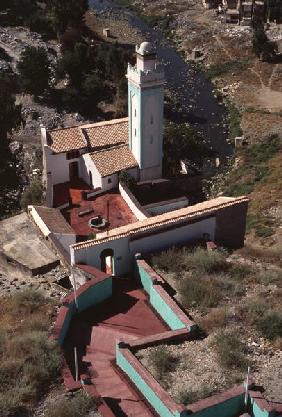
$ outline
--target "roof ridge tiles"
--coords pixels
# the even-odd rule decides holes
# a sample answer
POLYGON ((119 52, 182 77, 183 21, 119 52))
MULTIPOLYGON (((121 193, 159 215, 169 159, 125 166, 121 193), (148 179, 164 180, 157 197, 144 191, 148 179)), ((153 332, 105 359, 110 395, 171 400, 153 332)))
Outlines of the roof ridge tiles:
POLYGON ((160 226, 177 222, 180 222, 186 219, 197 218, 198 216, 213 212, 219 209, 249 201, 248 197, 244 196, 239 197, 220 197, 190 206, 153 217, 147 218, 147 219, 114 229, 110 230, 107 235, 101 234, 95 240, 91 240, 75 244, 71 246, 74 250, 77 250, 93 246, 102 243, 114 240, 140 232, 160 226))

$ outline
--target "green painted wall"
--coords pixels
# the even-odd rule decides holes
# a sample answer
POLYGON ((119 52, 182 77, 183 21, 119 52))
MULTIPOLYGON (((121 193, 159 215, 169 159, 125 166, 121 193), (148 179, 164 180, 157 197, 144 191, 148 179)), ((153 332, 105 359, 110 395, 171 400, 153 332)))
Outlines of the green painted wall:
MULTIPOLYGON (((97 283, 86 290, 80 295, 79 295, 77 299, 78 305, 78 313, 79 313, 91 307, 104 301, 112 296, 112 277, 110 277, 101 282, 97 283)), ((65 318, 60 334, 58 341, 59 345, 62 346, 64 342, 65 337, 68 331, 71 320, 76 313, 77 315, 76 308, 74 300, 69 306, 69 311, 65 318)))
POLYGON ((186 326, 164 301, 152 285, 152 287, 150 293, 150 303, 168 325, 169 326, 171 330, 177 330, 184 329, 186 326))
POLYGON ((65 318, 64 323, 61 330, 58 341, 59 345, 62 346, 64 342, 64 340, 68 331, 70 323, 72 319, 73 315, 73 309, 69 307, 68 312, 65 318))
POLYGON ((139 375, 134 369, 128 362, 123 355, 117 344, 116 355, 116 361, 118 366, 128 375, 130 379, 135 385, 160 416, 163 417, 185 417, 180 415, 177 411, 174 413, 167 408, 155 393, 139 375))
POLYGON ((198 417, 233 417, 238 415, 243 412, 244 408, 244 394, 242 394, 238 396, 230 399, 224 402, 211 407, 206 409, 199 412, 194 413, 193 416, 198 417))
POLYGON ((148 293, 149 297, 150 303, 153 307, 163 319, 167 323, 171 330, 177 330, 184 329, 186 326, 165 302, 154 288, 150 277, 148 273, 136 262, 136 277, 140 280, 145 291, 148 293))
POLYGON ((78 304, 78 311, 81 312, 111 297, 112 295, 112 277, 109 277, 103 281, 96 284, 91 287, 84 292, 79 296, 77 300, 78 304))

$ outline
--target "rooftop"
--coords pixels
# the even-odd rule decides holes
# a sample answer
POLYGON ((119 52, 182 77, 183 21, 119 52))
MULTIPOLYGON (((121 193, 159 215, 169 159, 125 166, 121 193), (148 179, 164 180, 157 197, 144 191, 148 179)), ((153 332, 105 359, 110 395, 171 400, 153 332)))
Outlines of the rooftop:
POLYGON ((47 132, 47 143, 55 153, 59 153, 82 149, 84 148, 97 149, 114 145, 127 143, 128 137, 128 118, 122 118, 120 119, 116 119, 96 123, 51 130, 47 132))
POLYGON ((58 209, 54 208, 50 208, 43 206, 33 206, 36 211, 47 227, 51 233, 73 234, 72 235, 75 233, 73 229, 71 227, 66 221, 64 217, 58 209))
POLYGON ((90 156, 102 177, 108 176, 125 169, 133 168, 138 166, 137 162, 127 145, 120 145, 122 146, 111 147, 110 149, 106 149, 95 152, 90 153, 90 156))
POLYGON ((84 183, 81 181, 73 185, 68 183, 60 185, 59 191, 62 192, 64 185, 65 189, 64 193, 67 194, 71 204, 69 208, 62 210, 62 213, 64 217, 78 236, 85 239, 92 233, 99 233, 99 229, 91 228, 88 223, 91 218, 99 215, 109 221, 109 226, 105 230, 109 230, 123 226, 137 221, 137 219, 131 211, 117 190, 112 191, 86 200, 83 195, 85 190, 84 183))
POLYGON ((238 204, 244 202, 248 202, 248 198, 244 196, 236 198, 228 197, 221 197, 190 206, 157 216, 153 217, 111 230, 106 234, 103 233, 98 236, 97 239, 72 245, 73 250, 77 250, 88 247, 95 246, 95 245, 122 237, 129 236, 136 233, 141 232, 171 224, 189 220, 195 219, 201 216, 211 214, 219 209, 238 204))

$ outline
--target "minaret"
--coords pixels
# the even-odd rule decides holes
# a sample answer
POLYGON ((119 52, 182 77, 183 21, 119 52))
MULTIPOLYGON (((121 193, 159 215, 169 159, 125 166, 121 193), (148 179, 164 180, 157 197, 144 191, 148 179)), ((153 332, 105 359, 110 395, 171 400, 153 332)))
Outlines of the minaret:
POLYGON ((164 98, 164 84, 165 82, 163 69, 157 63, 157 54, 152 44, 148 42, 143 42, 140 47, 136 47, 137 61, 136 66, 132 67, 129 63, 127 72, 128 84, 128 106, 129 128, 129 146, 139 165, 140 169, 140 181, 161 178, 162 176, 163 120, 164 98))

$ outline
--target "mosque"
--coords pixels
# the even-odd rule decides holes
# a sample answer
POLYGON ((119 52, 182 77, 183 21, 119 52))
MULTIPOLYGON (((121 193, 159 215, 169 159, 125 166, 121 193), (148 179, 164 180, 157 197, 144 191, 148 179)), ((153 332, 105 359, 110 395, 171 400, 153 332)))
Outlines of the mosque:
POLYGON ((189 205, 188 199, 183 197, 171 200, 164 194, 162 200, 149 206, 142 206, 129 189, 119 181, 121 172, 127 172, 139 183, 162 182, 162 176, 164 109, 164 92, 165 78, 163 68, 158 64, 156 50, 150 42, 143 42, 136 50, 136 66, 128 65, 127 77, 128 81, 128 118, 116 119, 97 123, 52 130, 41 129, 43 153, 43 177, 46 188, 46 206, 29 206, 28 212, 46 238, 52 241, 53 246, 70 265, 83 264, 118 275, 126 274, 131 271, 136 253, 152 252, 173 246, 201 240, 215 242, 223 246, 236 248, 244 245, 245 225, 248 199, 244 197, 235 198, 221 197, 194 205, 189 205))

